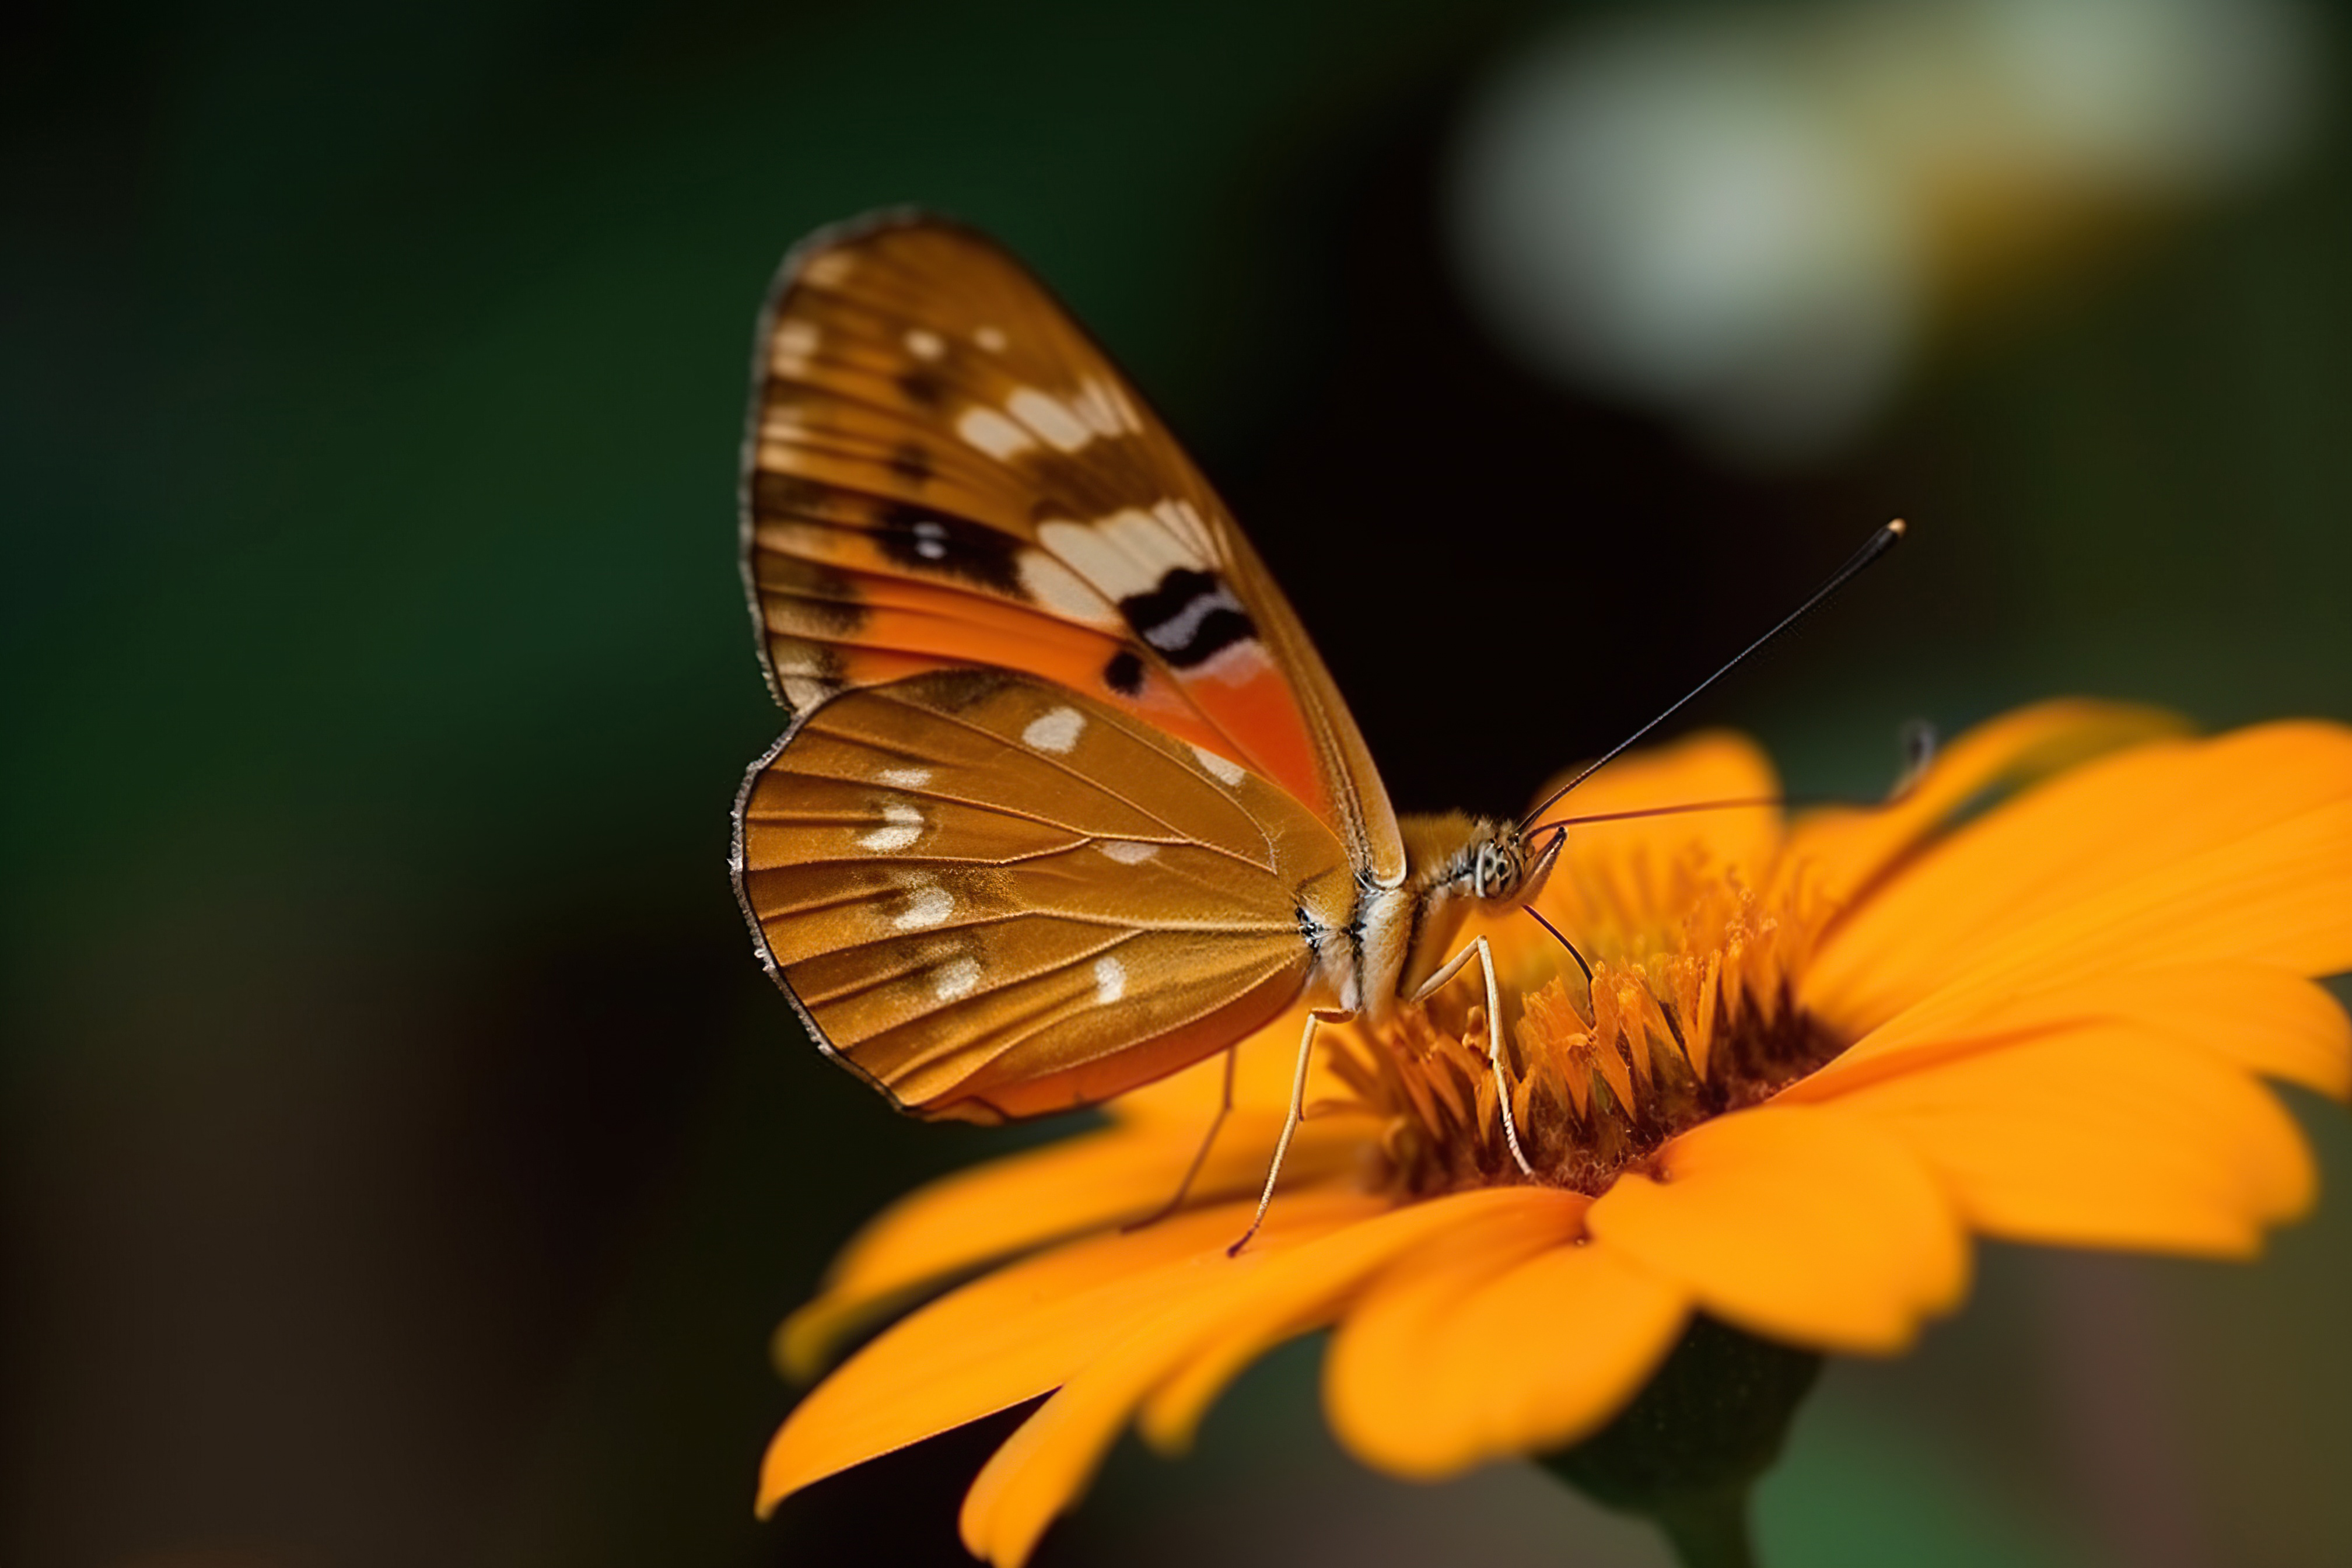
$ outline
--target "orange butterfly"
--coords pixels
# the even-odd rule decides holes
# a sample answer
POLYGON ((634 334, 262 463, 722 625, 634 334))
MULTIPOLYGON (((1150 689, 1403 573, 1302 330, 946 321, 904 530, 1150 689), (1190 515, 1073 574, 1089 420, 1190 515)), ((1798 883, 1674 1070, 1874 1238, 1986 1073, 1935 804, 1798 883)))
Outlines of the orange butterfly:
POLYGON ((1237 526, 1174 438, 1045 289, 1005 252, 976 233, 922 216, 887 216, 819 233, 788 257, 761 324, 743 473, 744 568, 771 685, 795 721, 747 777, 736 810, 736 884, 762 959, 826 1050, 915 1115, 992 1122, 1094 1104, 1223 1051, 1303 1000, 1312 1008, 1300 1047, 1299 1090, 1318 1018, 1377 1017, 1481 963, 1498 1087, 1503 1033, 1486 940, 1450 951, 1470 910, 1528 900, 1550 868, 1565 831, 1532 854, 1520 825, 1461 816, 1397 817, 1352 718, 1303 628, 1237 526))

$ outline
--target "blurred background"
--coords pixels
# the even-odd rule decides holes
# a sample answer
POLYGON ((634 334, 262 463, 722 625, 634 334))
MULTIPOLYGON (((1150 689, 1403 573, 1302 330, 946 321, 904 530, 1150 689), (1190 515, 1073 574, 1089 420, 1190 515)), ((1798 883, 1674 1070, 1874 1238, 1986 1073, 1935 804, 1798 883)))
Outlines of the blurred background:
MULTIPOLYGON (((728 807, 741 768, 782 727, 760 681, 736 577, 733 482, 753 313, 777 257, 805 229, 881 204, 924 203, 997 232, 1063 292, 1183 433, 1253 532, 1349 691, 1402 806, 1505 808, 1670 701, 1895 514, 1915 540, 1816 624, 1688 715, 1760 733, 1800 790, 1883 791, 1906 720, 1954 729, 2027 699, 2076 691, 2169 703, 2212 725, 2352 708, 2352 158, 2337 14, 2294 0, 1952 0, 1718 6, 1225 0, 1145 5, 444 0, 404 7, 35 5, 0 61, 5 491, 5 1044, 0 1044, 0 1559, 67 1568, 954 1563, 953 1508, 1002 1421, 866 1467, 752 1521, 756 1458, 795 1394, 767 1365, 766 1337, 863 1216, 922 1179, 1038 1136, 908 1124, 813 1052, 752 961, 725 873, 728 807)), ((1903 1362, 1834 1365, 1761 1501, 1775 1563, 2303 1564, 2352 1561, 2352 1129, 2341 1108, 2299 1099, 2330 1193, 2255 1268, 1986 1249, 1975 1300, 1903 1362)), ((1249 1376, 1177 1465, 1125 1447, 1039 1562, 1664 1563, 1652 1539, 1517 1466, 1421 1489, 1360 1472, 1323 1436, 1308 1344, 1249 1376)))

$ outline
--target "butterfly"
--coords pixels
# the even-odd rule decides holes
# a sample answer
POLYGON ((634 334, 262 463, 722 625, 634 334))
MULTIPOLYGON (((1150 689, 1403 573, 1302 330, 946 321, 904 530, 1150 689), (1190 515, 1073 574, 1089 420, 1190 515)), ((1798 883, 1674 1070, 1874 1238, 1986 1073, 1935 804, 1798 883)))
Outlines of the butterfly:
POLYGON ((1471 911, 1531 899, 1566 837, 1487 818, 1396 815, 1357 726, 1307 633, 1230 513, 1159 417, 1046 289, 1004 249, 971 229, 922 215, 891 213, 817 233, 786 258, 759 328, 741 487, 743 569, 766 674, 792 727, 751 769, 736 804, 733 872, 759 955, 824 1049, 913 1115, 992 1123, 1091 1105, 1216 1055, 1302 1003, 1307 1005, 1286 1149, 1318 1025, 1365 1014, 1377 1022, 1476 963, 1484 965, 1489 1054, 1501 1084, 1501 1008, 1486 940, 1454 946, 1471 911))

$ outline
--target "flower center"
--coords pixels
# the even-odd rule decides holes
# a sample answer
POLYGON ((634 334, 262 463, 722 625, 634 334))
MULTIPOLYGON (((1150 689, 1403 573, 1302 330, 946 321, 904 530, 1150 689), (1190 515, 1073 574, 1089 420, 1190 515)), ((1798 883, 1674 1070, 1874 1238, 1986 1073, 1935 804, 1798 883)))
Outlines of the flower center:
MULTIPOLYGON (((1826 912, 1801 894, 1765 901, 1728 877, 1690 887, 1680 921, 1662 931, 1596 933, 1591 983, 1560 950, 1529 949, 1502 974, 1508 1028, 1505 1068, 1522 1149, 1538 1181, 1596 1195, 1669 1139, 1702 1120, 1758 1102, 1832 1059, 1850 1043, 1794 1005, 1795 978, 1826 912)), ((1455 985, 1424 1006, 1406 1006, 1388 1027, 1351 1030, 1333 1063, 1363 1105, 1386 1117, 1381 1146, 1395 1182, 1417 1195, 1524 1181, 1504 1138, 1487 1053, 1486 1010, 1473 985, 1455 985)))

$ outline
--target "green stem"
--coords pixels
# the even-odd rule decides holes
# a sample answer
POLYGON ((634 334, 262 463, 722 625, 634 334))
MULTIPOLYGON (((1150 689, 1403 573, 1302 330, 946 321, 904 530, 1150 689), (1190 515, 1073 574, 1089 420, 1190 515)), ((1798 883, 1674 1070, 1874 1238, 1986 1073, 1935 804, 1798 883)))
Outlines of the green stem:
POLYGON ((1748 1521, 1748 1487, 1742 1486, 1719 1491, 1692 1494, 1658 1507, 1653 1517, 1669 1540, 1682 1568, 1759 1568, 1748 1521))
POLYGON ((1788 1427, 1821 1368, 1818 1353, 1767 1342, 1700 1315, 1645 1387, 1606 1427, 1568 1448, 1536 1457, 1538 1462, 1605 1507, 1651 1519, 1667 1535, 1684 1568, 1758 1568, 1748 1509, 1753 1484, 1778 1458, 1788 1427))

